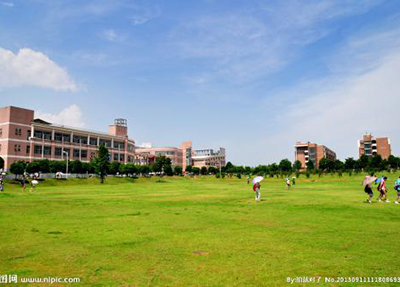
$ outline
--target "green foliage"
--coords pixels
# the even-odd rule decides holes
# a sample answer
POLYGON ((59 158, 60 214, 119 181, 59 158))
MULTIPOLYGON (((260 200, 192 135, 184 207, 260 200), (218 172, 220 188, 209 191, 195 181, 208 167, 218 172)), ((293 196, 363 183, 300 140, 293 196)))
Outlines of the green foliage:
POLYGON ((0 169, 3 169, 4 167, 4 163, 5 163, 3 158, 1 156, 0 158, 0 169))
POLYGON ((173 171, 175 175, 179 175, 178 176, 182 175, 183 171, 182 167, 180 166, 175 166, 173 171))
POLYGON ((193 174, 198 175, 200 174, 200 168, 196 167, 193 167, 192 170, 193 174))
POLYGON ((311 160, 309 160, 306 165, 307 171, 313 171, 315 168, 314 162, 311 160))
POLYGON ((69 171, 70 173, 79 174, 85 172, 83 171, 82 162, 78 160, 75 160, 69 163, 69 171))
POLYGON ((208 171, 208 170, 206 166, 202 166, 204 167, 201 167, 201 174, 203 175, 207 175, 208 171))
POLYGON ((50 172, 53 173, 61 172, 64 173, 66 172, 66 161, 51 161, 49 165, 50 172))
POLYGON ((108 172, 113 175, 115 175, 119 173, 120 172, 121 164, 120 162, 113 162, 111 163, 110 163, 108 172))
POLYGON ((279 166, 279 170, 280 170, 282 174, 287 175, 289 175, 291 173, 292 169, 292 164, 288 159, 284 159, 280 161, 279 166))
POLYGON ((109 152, 107 148, 102 144, 99 147, 96 157, 94 159, 93 163, 95 170, 95 171, 99 176, 102 184, 103 182, 104 184, 104 179, 108 171, 109 165, 109 152))
POLYGON ((186 166, 185 172, 190 173, 192 172, 192 166, 188 165, 190 166, 186 166))
POLYGON ((165 165, 164 168, 164 174, 168 176, 173 176, 174 173, 173 172, 172 166, 170 165, 165 165))
MULTIPOLYGON (((169 167, 167 166, 171 167, 171 159, 165 156, 166 155, 160 155, 162 156, 157 156, 154 163, 152 167, 153 172, 160 172, 164 171, 165 173, 165 168, 169 167)), ((168 169, 169 171, 169 168, 168 169)))
POLYGON ((16 175, 23 175, 25 171, 26 167, 26 163, 23 161, 19 161, 11 164, 10 168, 10 172, 16 175))
POLYGON ((218 168, 211 166, 208 168, 208 172, 212 174, 217 174, 215 173, 219 172, 218 168))
POLYGON ((298 160, 296 160, 293 164, 293 170, 298 171, 302 168, 302 165, 300 161, 298 160))

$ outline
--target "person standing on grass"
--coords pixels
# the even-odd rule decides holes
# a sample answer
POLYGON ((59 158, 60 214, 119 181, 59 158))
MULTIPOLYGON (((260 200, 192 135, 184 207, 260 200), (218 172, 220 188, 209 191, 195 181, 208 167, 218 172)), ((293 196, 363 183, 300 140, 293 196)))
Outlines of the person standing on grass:
POLYGON ((291 182, 289 178, 286 178, 285 183, 286 181, 286 188, 289 189, 290 189, 291 185, 291 182))
POLYGON ((260 182, 258 182, 253 185, 253 190, 255 193, 255 199, 256 201, 260 201, 260 195, 261 197, 260 190, 260 186, 261 188, 260 182))
POLYGON ((4 178, 0 177, 0 192, 3 192, 4 190, 4 184, 3 179, 4 178))
POLYGON ((371 203, 371 200, 373 196, 373 192, 371 186, 372 182, 371 182, 367 184, 366 183, 364 190, 366 194, 367 192, 368 196, 367 202, 370 203, 371 203))
POLYGON ((380 193, 379 198, 378 196, 378 201, 381 202, 382 200, 386 202, 390 202, 387 197, 387 193, 386 184, 387 177, 386 176, 381 178, 378 186, 377 189, 380 193))
POLYGON ((396 199, 394 203, 397 204, 399 204, 400 192, 400 176, 396 181, 394 187, 395 191, 396 189, 397 195, 396 199))

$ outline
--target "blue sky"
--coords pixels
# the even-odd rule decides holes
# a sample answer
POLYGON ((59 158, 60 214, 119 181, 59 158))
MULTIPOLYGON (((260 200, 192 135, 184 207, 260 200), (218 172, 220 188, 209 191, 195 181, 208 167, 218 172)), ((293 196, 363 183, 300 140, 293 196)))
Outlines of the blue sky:
POLYGON ((295 141, 312 141, 324 144, 337 152, 339 158, 357 157, 357 141, 367 131, 378 137, 390 136, 393 152, 398 156, 400 142, 398 118, 400 103, 400 1, 336 1, 332 0, 306 1, 215 1, 211 0, 185 1, 138 1, 106 0, 92 1, 0 0, 0 106, 13 105, 34 109, 40 117, 54 122, 105 131, 115 117, 128 118, 130 136, 138 143, 150 142, 155 146, 178 146, 181 141, 192 140, 195 148, 226 148, 228 157, 234 164, 253 165, 270 163, 286 157, 293 161, 295 141))

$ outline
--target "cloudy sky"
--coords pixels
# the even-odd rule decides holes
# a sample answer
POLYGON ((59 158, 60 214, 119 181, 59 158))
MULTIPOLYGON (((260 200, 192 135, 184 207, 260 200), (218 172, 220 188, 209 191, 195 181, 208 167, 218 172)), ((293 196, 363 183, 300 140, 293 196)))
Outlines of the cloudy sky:
POLYGON ((150 142, 155 146, 178 146, 181 141, 192 140, 195 148, 227 148, 227 158, 235 164, 252 165, 272 163, 286 157, 293 161, 295 141, 311 141, 326 145, 337 153, 340 159, 357 156, 357 140, 367 131, 377 137, 386 136, 391 138, 393 153, 400 155, 399 115, 400 103, 400 1, 348 0, 287 0, 283 1, 239 0, 154 1, 118 0, 75 1, 71 0, 0 0, 0 106, 11 105, 34 109, 38 117, 57 123, 105 131, 114 118, 121 117, 128 119, 130 137, 138 143, 150 142))

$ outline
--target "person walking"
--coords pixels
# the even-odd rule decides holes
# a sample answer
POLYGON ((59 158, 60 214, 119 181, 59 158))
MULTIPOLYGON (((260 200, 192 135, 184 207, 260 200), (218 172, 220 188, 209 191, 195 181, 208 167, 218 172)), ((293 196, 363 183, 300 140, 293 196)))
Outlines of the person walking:
POLYGON ((260 182, 258 182, 253 185, 253 189, 255 193, 255 200, 259 202, 260 200, 261 195, 260 192, 261 185, 260 182))
POLYGON ((395 191, 396 189, 397 195, 396 199, 394 203, 397 204, 399 204, 400 192, 400 176, 396 181, 394 187, 395 191))
POLYGON ((373 192, 371 186, 373 182, 377 179, 375 176, 366 176, 361 184, 364 185, 364 190, 368 195, 368 197, 367 202, 370 203, 373 196, 373 192))
POLYGON ((378 201, 381 202, 381 201, 390 202, 387 197, 387 193, 386 184, 387 178, 386 176, 381 178, 377 189, 380 193, 379 198, 378 196, 378 201))
POLYGON ((0 192, 3 192, 4 190, 4 184, 2 176, 0 179, 0 192))

